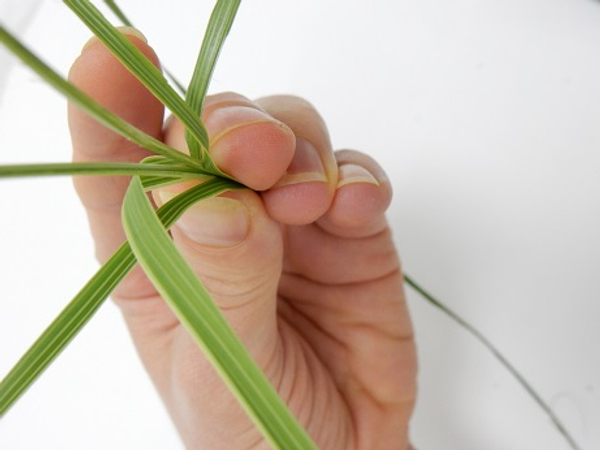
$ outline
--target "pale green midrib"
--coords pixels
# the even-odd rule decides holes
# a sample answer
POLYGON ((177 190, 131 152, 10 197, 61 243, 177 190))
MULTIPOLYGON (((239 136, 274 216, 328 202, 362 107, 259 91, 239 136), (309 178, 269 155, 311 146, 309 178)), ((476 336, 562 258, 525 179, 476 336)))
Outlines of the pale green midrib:
POLYGON ((179 254, 167 233, 157 221, 147 199, 142 193, 134 177, 126 196, 123 211, 124 228, 139 262, 157 289, 167 301, 214 365, 215 369, 221 374, 251 417, 255 417, 255 423, 269 441, 278 448, 287 450, 315 448, 313 443, 296 421, 270 383, 249 355, 191 269, 179 254), (282 438, 285 442, 282 447, 277 444, 282 438), (264 395, 264 390, 273 394, 264 395), (290 424, 297 424, 290 430, 290 424), (218 348, 210 348, 216 343, 218 348), (227 368, 233 372, 230 376, 227 368))
MULTIPOLYGON (((135 260, 128 243, 124 243, 98 272, 92 278, 43 333, 4 378, 0 383, 0 418, 39 376, 49 364, 67 345, 98 309, 114 288, 135 265, 135 260), (60 346, 50 351, 35 353, 33 349, 49 335, 53 336, 51 343, 62 342, 60 346), (12 374, 19 370, 24 365, 30 368, 21 373, 17 378, 13 379, 12 374), (96 295, 85 298, 84 293, 89 290, 96 295), (94 281, 104 278, 99 284, 94 281), (105 290, 98 289, 98 285, 105 290), (73 316, 72 311, 77 312, 73 316)), ((168 202, 156 212, 165 224, 169 228, 185 210, 200 198, 216 195, 226 190, 239 188, 240 185, 228 180, 214 179, 191 189, 168 202)), ((50 348, 46 341, 43 348, 50 348)))

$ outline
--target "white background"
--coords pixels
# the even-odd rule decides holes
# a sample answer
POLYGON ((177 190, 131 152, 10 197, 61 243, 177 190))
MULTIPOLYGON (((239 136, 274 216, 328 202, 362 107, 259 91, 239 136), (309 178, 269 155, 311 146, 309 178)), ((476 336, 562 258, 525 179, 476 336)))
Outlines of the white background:
MULTIPOLYGON (((600 2, 589 0, 540 0, 302 1, 244 1, 212 84, 212 91, 235 90, 252 97, 281 91, 305 96, 318 107, 329 124, 334 146, 362 149, 379 159, 393 179, 396 197, 389 213, 406 271, 488 336, 538 390, 586 450, 600 449, 600 2)), ((177 449, 182 446, 136 357, 116 306, 108 302, 77 339, 0 423, 0 448, 8 450, 177 449)), ((472 337, 409 290, 420 355, 420 396, 412 427, 414 444, 421 450, 560 450, 569 448, 545 416, 509 374, 472 337)), ((85 220, 68 180, 0 180, 0 377, 4 374, 97 267, 85 220)), ((0 163, 69 160, 70 152, 64 101, 28 70, 14 63, 0 100, 0 163)), ((148 37, 166 66, 185 80, 190 73, 212 1, 121 1, 123 7, 148 37)), ((89 34, 61 2, 46 0, 22 36, 28 44, 64 74, 89 34)), ((7 73, 7 57, 0 55, 0 72, 7 73)), ((6 16, 10 2, 4 1, 0 12, 6 16)))

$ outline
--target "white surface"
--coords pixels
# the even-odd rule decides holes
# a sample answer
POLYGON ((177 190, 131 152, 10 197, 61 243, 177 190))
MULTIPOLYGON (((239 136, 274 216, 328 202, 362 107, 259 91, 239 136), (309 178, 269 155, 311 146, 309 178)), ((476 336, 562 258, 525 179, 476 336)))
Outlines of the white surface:
MULTIPOLYGON (((396 193, 390 216, 407 271, 488 336, 539 390, 586 450, 600 449, 600 83, 600 3, 590 0, 410 1, 281 1, 244 2, 214 80, 212 90, 237 90, 249 96, 291 91, 315 102, 329 124, 335 146, 363 149, 381 160, 393 179, 396 193)), ((116 308, 108 303, 62 356, 0 424, 0 449, 180 449, 180 443, 135 355, 116 308)), ((499 364, 467 334, 412 293, 410 297, 420 352, 420 397, 413 425, 413 440, 419 450, 560 450, 569 448, 547 419, 499 364)), ((95 270, 87 225, 67 179, 4 181, 0 233, 0 374, 4 374, 42 329, 95 270)), ((0 110, 0 163, 23 161, 67 161, 70 153, 63 101, 26 69, 18 67, 12 71, 0 110)), ((190 72, 211 2, 172 1, 165 2, 121 1, 167 65, 184 80, 190 72)), ((59 1, 46 1, 23 37, 65 74, 88 33, 59 1)))

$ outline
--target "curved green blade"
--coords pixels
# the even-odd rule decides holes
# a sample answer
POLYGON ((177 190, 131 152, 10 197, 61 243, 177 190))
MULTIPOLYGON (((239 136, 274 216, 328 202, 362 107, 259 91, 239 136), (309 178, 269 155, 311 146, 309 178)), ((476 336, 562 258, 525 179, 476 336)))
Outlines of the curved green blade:
POLYGON ((125 198, 122 215, 124 228, 133 251, 147 275, 193 338, 204 352, 264 436, 276 450, 305 450, 317 448, 289 410, 233 331, 195 274, 177 250, 166 230, 158 218, 142 188, 141 183, 137 177, 132 180, 125 198))
MULTIPOLYGON (((0 383, 0 418, 4 415, 9 409, 55 359, 90 319, 114 289, 135 265, 136 260, 128 243, 124 243, 90 280, 64 309, 28 350, 0 383)), ((213 179, 191 189, 169 201, 157 211, 157 217, 166 227, 170 227, 187 208, 199 200, 219 194, 236 186, 233 182, 220 179, 213 179)))
MULTIPOLYGON (((226 38, 231 28, 241 0, 218 0, 212 12, 203 40, 192 77, 186 95, 186 101, 194 111, 200 116, 202 111, 209 84, 218 58, 226 38)), ((191 154, 195 154, 191 150, 193 147, 195 152, 199 152, 198 145, 198 141, 194 137, 189 130, 186 130, 186 140, 191 154)))

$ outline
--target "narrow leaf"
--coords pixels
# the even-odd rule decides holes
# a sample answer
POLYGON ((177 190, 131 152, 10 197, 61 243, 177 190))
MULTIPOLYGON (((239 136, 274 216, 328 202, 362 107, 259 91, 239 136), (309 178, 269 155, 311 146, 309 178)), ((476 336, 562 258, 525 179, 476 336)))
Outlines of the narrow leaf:
MULTIPOLYGON (((218 0, 212 12, 204 37, 190 84, 187 91, 186 101, 196 113, 200 117, 210 81, 219 55, 225 40, 230 30, 240 4, 240 0, 218 0)), ((189 149, 197 147, 198 143, 190 132, 186 130, 186 137, 189 149)))
POLYGON ((157 68, 124 36, 87 0, 64 0, 65 4, 70 7, 89 28, 132 73, 177 117, 181 120, 185 127, 198 142, 202 152, 191 153, 192 157, 201 161, 205 169, 213 173, 222 175, 208 154, 208 135, 198 116, 172 88, 157 68))
MULTIPOLYGON (((0 383, 0 417, 2 417, 17 400, 33 383, 84 326, 135 264, 135 258, 128 243, 124 243, 90 280, 28 350, 0 383)), ((185 210, 200 199, 207 198, 236 187, 236 184, 228 180, 214 179, 190 189, 174 198, 157 210, 158 219, 169 228, 185 210)))
POLYGON ((168 146, 126 122, 99 104, 86 94, 81 91, 50 68, 22 44, 10 32, 0 25, 0 41, 20 59, 48 83, 96 119, 114 131, 135 143, 153 152, 170 158, 192 167, 196 167, 200 171, 206 172, 203 165, 196 160, 168 146))
POLYGON ((138 175, 148 175, 165 177, 186 178, 195 178, 208 176, 188 166, 167 166, 163 164, 129 163, 95 162, 89 163, 50 163, 34 164, 6 165, 0 166, 0 178, 19 177, 44 176, 85 175, 121 175, 125 176, 138 175))
MULTIPOLYGON (((119 19, 123 24, 130 27, 134 27, 133 24, 114 0, 104 0, 105 3, 109 8, 119 19)), ((162 67, 165 73, 171 80, 175 86, 180 92, 182 95, 186 95, 186 90, 183 85, 177 79, 166 67, 162 67)))
POLYGON ((404 274, 404 281, 432 305, 439 309, 479 341, 485 347, 490 351, 493 355, 517 381, 534 401, 548 416, 563 437, 569 444, 573 450, 580 450, 581 448, 558 417, 546 403, 541 396, 516 368, 507 359, 482 333, 452 310, 447 306, 434 297, 408 275, 404 274))
POLYGON ((268 441, 274 448, 284 450, 299 450, 316 449, 315 445, 290 412, 273 387, 248 353, 195 274, 177 250, 165 229, 157 217, 138 179, 134 177, 125 198, 122 215, 124 227, 131 246, 140 264, 157 289, 201 348, 268 441))

